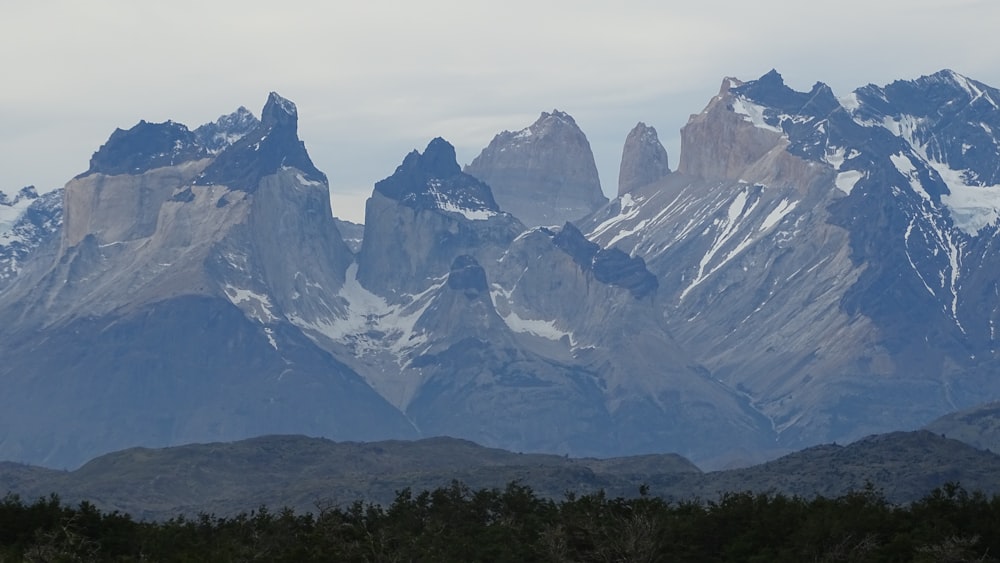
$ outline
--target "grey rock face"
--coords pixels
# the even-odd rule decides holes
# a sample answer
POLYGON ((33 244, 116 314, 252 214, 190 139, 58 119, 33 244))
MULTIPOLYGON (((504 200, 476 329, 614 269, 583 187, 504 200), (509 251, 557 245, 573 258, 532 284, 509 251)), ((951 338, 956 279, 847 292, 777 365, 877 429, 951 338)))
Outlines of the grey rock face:
POLYGON ((32 185, 21 190, 12 198, 0 191, 0 272, 0 292, 16 278, 27 264, 30 268, 32 255, 40 249, 44 251, 57 244, 60 230, 62 226, 62 189, 55 190, 39 196, 32 185))
POLYGON ((199 185, 225 185, 233 189, 251 191, 264 176, 275 174, 284 169, 295 169, 304 177, 303 182, 315 182, 323 184, 327 182, 325 175, 315 167, 297 133, 298 114, 295 104, 272 91, 262 111, 261 123, 223 151, 208 165, 195 182, 199 185))
MULTIPOLYGON (((343 315, 345 304, 336 298, 352 256, 333 222, 325 178, 295 165, 311 166, 297 137, 294 105, 272 94, 260 125, 215 155, 199 150, 182 162, 164 161, 135 173, 115 173, 124 166, 110 158, 118 150, 101 150, 103 167, 70 181, 64 191, 63 223, 50 252, 41 254, 0 293, 0 330, 7 362, 0 372, 5 388, 2 427, 13 429, 0 440, 0 457, 69 467, 101 452, 133 445, 161 445, 289 432, 347 436, 371 432, 371 437, 403 437, 416 435, 405 417, 370 388, 359 375, 318 346, 295 325, 343 315), (58 350, 42 353, 36 335, 58 350), (209 181, 234 180, 234 186, 209 181), (243 161, 249 167, 233 171, 243 161)), ((120 157, 130 170, 137 157, 126 142, 120 157)), ((188 131, 181 125, 168 130, 188 131)))
POLYGON ((553 238, 553 243, 572 257, 575 262, 586 270, 593 272, 594 277, 601 282, 626 288, 637 298, 642 298, 656 291, 658 284, 657 277, 647 270, 642 257, 631 257, 616 248, 602 249, 597 244, 590 241, 571 223, 567 223, 553 238))
POLYGON ((454 148, 441 138, 431 141, 423 154, 413 150, 391 176, 377 183, 374 191, 366 206, 365 233, 358 259, 358 281, 371 291, 393 301, 404 295, 418 293, 428 287, 433 279, 447 275, 453 260, 463 254, 473 255, 483 263, 494 261, 513 238, 523 230, 523 225, 510 215, 500 211, 488 186, 460 169, 455 158, 454 148))
POLYGON ((220 117, 215 122, 203 124, 194 130, 194 134, 203 147, 211 154, 215 154, 230 146, 260 125, 260 121, 246 108, 241 105, 235 112, 220 117))
POLYGON ((370 389, 358 376, 286 323, 272 323, 264 327, 225 299, 189 296, 166 300, 140 308, 130 314, 80 319, 46 330, 46 351, 40 353, 37 340, 20 338, 5 344, 5 362, 0 371, 6 389, 0 398, 0 423, 6 429, 0 442, 0 458, 37 463, 56 468, 73 468, 99 453, 135 446, 164 446, 195 442, 227 441, 265 434, 306 433, 355 439, 416 436, 403 417, 370 389))
POLYGON ((624 145, 619 175, 618 193, 619 197, 639 187, 653 183, 661 179, 670 173, 667 153, 659 140, 655 129, 640 121, 628 134, 624 145))
MULTIPOLYGON (((870 433, 920 425, 935 416, 1000 392, 1000 383, 986 375, 997 363, 990 324, 997 307, 985 289, 996 285, 993 253, 984 249, 995 243, 996 222, 988 208, 965 208, 961 196, 985 197, 990 191, 971 192, 984 184, 976 159, 951 157, 963 141, 938 140, 933 148, 922 132, 941 116, 952 130, 965 130, 951 109, 994 95, 987 87, 949 73, 881 89, 869 86, 840 101, 820 82, 808 92, 794 92, 775 71, 747 84, 727 78, 719 95, 683 128, 680 172, 633 191, 595 215, 581 228, 594 241, 642 257, 660 281, 657 297, 679 343, 722 384, 746 394, 752 408, 771 421, 779 444, 792 448, 825 441, 847 441, 870 433)), ((977 101, 972 127, 987 131, 997 109, 977 101)))
POLYGON ((364 225, 340 219, 335 217, 334 222, 348 247, 354 253, 359 253, 364 235, 364 225))
MULTIPOLYGON (((938 415, 1000 396, 996 331, 1000 209, 987 158, 959 138, 934 137, 932 131, 1000 131, 994 90, 949 72, 884 87, 866 87, 839 101, 823 83, 796 93, 774 71, 746 84, 727 78, 720 92, 683 130, 680 169, 629 191, 575 225, 525 228, 485 180, 460 171, 452 146, 440 138, 406 156, 393 175, 376 184, 367 206, 361 249, 352 255, 331 216, 324 176, 313 168, 296 133, 297 113, 289 101, 272 95, 258 125, 215 154, 195 135, 194 151, 182 163, 112 143, 99 159, 102 168, 70 181, 65 190, 62 227, 0 291, 0 376, 7 395, 0 400, 0 428, 32 421, 0 442, 0 454, 27 460, 72 460, 135 440, 225 439, 263 431, 300 431, 340 437, 369 436, 359 429, 399 436, 447 434, 518 450, 605 456, 674 450, 708 467, 759 460, 789 449, 923 424, 938 415), (48 427, 39 413, 54 409, 68 414, 48 427), (200 434, 169 412, 195 420, 200 434), (140 162, 138 173, 117 173, 140 162)), ((565 114, 548 114, 521 134, 504 133, 476 162, 520 170, 528 187, 563 160, 577 130, 565 114)), ((545 190, 526 197, 533 208, 553 209, 545 190)), ((975 137, 987 149, 996 139, 975 137)))
POLYGON ((530 126, 517 132, 504 131, 497 135, 472 163, 465 167, 465 171, 488 184, 502 209, 512 214, 528 226, 558 225, 579 219, 603 206, 608 201, 602 192, 594 158, 588 141, 571 116, 554 109, 552 113, 543 112, 537 121, 530 126))
POLYGON ((143 120, 129 130, 116 129, 107 142, 98 149, 91 158, 89 169, 81 177, 97 173, 107 175, 138 174, 157 168, 174 165, 206 156, 208 151, 198 142, 196 135, 184 125, 170 121, 162 123, 149 123, 143 120))

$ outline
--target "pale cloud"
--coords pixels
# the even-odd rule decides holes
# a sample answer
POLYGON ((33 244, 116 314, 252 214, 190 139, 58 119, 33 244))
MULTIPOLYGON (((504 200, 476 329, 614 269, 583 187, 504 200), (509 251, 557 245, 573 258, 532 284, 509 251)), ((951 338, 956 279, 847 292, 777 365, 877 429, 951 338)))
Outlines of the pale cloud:
POLYGON ((297 102, 301 113, 300 133, 317 165, 329 175, 338 214, 357 220, 372 183, 390 174, 405 154, 437 135, 453 141, 463 162, 469 162, 497 131, 525 127, 541 112, 558 108, 572 114, 591 140, 606 192, 615 192, 621 145, 628 130, 640 119, 657 127, 674 163, 678 162, 679 128, 715 94, 724 75, 752 79, 776 67, 792 87, 803 90, 822 80, 841 94, 861 85, 914 77, 947 67, 993 85, 1000 85, 1000 55, 989 43, 1000 14, 1000 3, 981 1, 841 1, 821 3, 763 0, 753 3, 713 0, 697 2, 522 0, 503 2, 428 0, 421 2, 378 0, 363 3, 230 1, 137 2, 133 0, 28 2, 17 0, 5 6, 0 28, 0 61, 5 87, 0 92, 0 188, 8 192, 31 182, 43 189, 58 186, 86 168, 88 158, 116 127, 128 128, 140 119, 157 121, 172 119, 196 126, 244 104, 256 113, 271 89, 297 102))

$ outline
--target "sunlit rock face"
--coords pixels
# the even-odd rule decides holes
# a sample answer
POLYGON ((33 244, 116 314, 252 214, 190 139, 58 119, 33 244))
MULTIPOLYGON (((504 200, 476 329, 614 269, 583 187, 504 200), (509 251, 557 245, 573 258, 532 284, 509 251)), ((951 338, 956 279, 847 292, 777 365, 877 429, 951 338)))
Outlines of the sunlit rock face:
POLYGON ((465 172, 478 178, 490 186, 501 209, 512 214, 528 226, 552 225, 557 226, 569 221, 578 220, 603 206, 608 200, 602 193, 594 158, 587 138, 570 115, 554 109, 552 113, 543 112, 537 121, 528 127, 516 132, 505 131, 498 134, 484 150, 465 168, 465 172))
POLYGON ((668 157, 666 150, 660 142, 655 128, 640 122, 628 133, 623 150, 619 174, 618 195, 619 197, 637 188, 656 182, 670 173, 668 157))

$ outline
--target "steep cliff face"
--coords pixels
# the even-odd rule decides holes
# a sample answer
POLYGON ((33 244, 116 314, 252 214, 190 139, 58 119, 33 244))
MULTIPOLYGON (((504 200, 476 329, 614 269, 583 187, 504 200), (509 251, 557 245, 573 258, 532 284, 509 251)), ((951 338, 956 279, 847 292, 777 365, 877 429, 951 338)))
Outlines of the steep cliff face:
POLYGON ((670 173, 668 158, 667 152, 659 141, 656 129, 640 121, 628 134, 624 145, 619 174, 618 195, 619 197, 637 188, 656 182, 670 173))
POLYGON ((33 268, 37 253, 52 253, 57 244, 62 225, 62 190, 54 190, 40 196, 32 185, 21 189, 14 197, 0 191, 0 292, 12 283, 16 277, 23 273, 25 267, 33 268))
POLYGON ((225 440, 276 432, 379 437, 416 435, 408 421, 378 395, 357 374, 314 343, 290 322, 342 315, 346 305, 336 299, 352 256, 338 233, 331 214, 325 177, 313 168, 296 133, 297 114, 293 103, 272 93, 257 124, 245 117, 215 122, 210 147, 183 125, 141 123, 128 131, 117 131, 92 159, 90 170, 68 183, 63 192, 63 226, 48 258, 33 261, 0 295, 5 364, 0 370, 6 391, 0 402, 0 425, 11 430, 0 441, 0 457, 69 467, 101 452, 134 445, 166 445, 194 441, 225 440))
POLYGON ((322 173, 303 171, 287 163, 299 160, 309 162, 296 133, 295 106, 273 93, 264 109, 265 119, 246 135, 229 137, 234 143, 212 157, 193 135, 185 135, 191 159, 176 163, 146 149, 146 142, 119 144, 114 138, 149 137, 158 140, 188 128, 171 122, 160 124, 141 123, 127 132, 118 131, 93 157, 91 170, 68 183, 64 191, 65 218, 58 259, 37 284, 29 280, 10 290, 19 299, 44 303, 46 323, 83 315, 101 315, 180 295, 206 295, 229 300, 260 318, 281 318, 285 313, 307 318, 343 309, 336 301, 324 301, 316 287, 335 292, 343 283, 345 270, 352 257, 332 220, 325 181, 310 179, 322 173), (241 172, 233 177, 241 188, 208 182, 211 177, 225 177, 233 163, 254 162, 253 174, 241 172), (134 173, 107 174, 101 170, 119 170, 114 158, 127 162, 134 173), (135 147, 139 154, 128 153, 127 147, 135 147))
POLYGON ((358 279, 364 287, 392 301, 425 290, 434 279, 446 275, 454 258, 464 254, 472 255, 484 263, 493 262, 524 227, 516 218, 500 211, 489 186, 460 170, 453 147, 441 138, 432 140, 422 154, 416 151, 409 154, 393 175, 377 183, 366 205, 365 233, 358 259, 358 279))
POLYGON ((975 106, 973 128, 995 118, 989 87, 945 73, 881 89, 870 85, 839 101, 823 83, 806 92, 793 92, 774 71, 748 84, 727 78, 719 95, 683 129, 679 173, 624 195, 582 225, 592 240, 644 258, 661 283, 658 293, 675 337, 722 383, 745 394, 754 408, 771 421, 780 443, 795 447, 820 441, 843 440, 903 426, 914 427, 958 404, 970 404, 979 392, 1000 393, 997 383, 983 378, 995 361, 989 328, 995 307, 985 296, 985 288, 994 286, 989 247, 996 231, 986 172, 973 157, 959 161, 956 144, 930 140, 929 129, 946 126, 961 130, 955 107, 975 106))
POLYGON ((703 462, 715 460, 720 452, 760 452, 773 447, 773 435, 765 419, 752 409, 742 394, 721 384, 691 358, 691 354, 675 339, 663 314, 663 303, 656 279, 646 268, 641 258, 629 258, 619 251, 599 250, 570 224, 560 229, 536 228, 519 237, 504 256, 492 292, 497 311, 528 346, 590 374, 597 383, 607 415, 608 433, 616 452, 636 452, 656 450, 658 444, 671 444, 670 448, 703 462), (614 270, 620 276, 608 280, 600 271, 601 255, 616 254, 625 266, 614 270))
POLYGON ((543 112, 537 121, 528 127, 516 132, 505 131, 498 134, 484 150, 465 168, 465 172, 480 179, 490 186, 501 208, 517 217, 527 226, 558 225, 579 219, 598 209, 608 201, 603 195, 593 155, 588 140, 571 116, 554 109, 552 113, 543 112))
MULTIPOLYGON (((315 168, 297 135, 297 108, 273 93, 259 122, 240 111, 193 130, 169 121, 116 132, 95 154, 90 168, 50 198, 0 199, 0 383, 1 457, 66 466, 111 448, 239 438, 267 432, 302 432, 347 439, 449 434, 517 450, 604 456, 674 450, 708 466, 760 459, 787 449, 920 425, 943 413, 1000 396, 997 345, 1000 200, 995 171, 1000 91, 946 70, 925 78, 862 88, 839 100, 824 84, 796 93, 774 72, 746 83, 727 78, 720 93, 683 130, 680 170, 670 173, 651 128, 636 127, 624 152, 622 195, 582 220, 525 228, 486 181, 461 171, 450 143, 436 138, 374 186, 357 255, 348 249, 331 214, 325 176, 315 168), (38 245, 16 250, 13 237, 37 239, 38 245)), ((560 166, 586 177, 578 128, 558 111, 518 134, 504 133, 469 168, 518 170, 537 193, 518 192, 544 217, 557 217, 562 196, 582 191, 541 181, 560 166)))

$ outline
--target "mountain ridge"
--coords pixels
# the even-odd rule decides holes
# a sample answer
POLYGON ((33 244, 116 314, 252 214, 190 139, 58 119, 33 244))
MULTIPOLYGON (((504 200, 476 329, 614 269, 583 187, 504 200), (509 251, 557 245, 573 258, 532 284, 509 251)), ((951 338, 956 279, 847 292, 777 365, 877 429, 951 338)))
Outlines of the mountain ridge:
POLYGON ((870 436, 847 446, 824 443, 758 466, 705 473, 676 453, 601 459, 510 452, 444 436, 415 441, 341 442, 303 436, 268 435, 230 443, 200 443, 158 449, 132 448, 103 455, 70 472, 0 462, 0 489, 29 500, 55 493, 68 502, 88 501, 105 510, 118 510, 143 519, 162 519, 208 512, 222 517, 267 506, 271 509, 286 507, 308 512, 330 504, 343 505, 358 501, 389 503, 406 487, 418 493, 459 480, 473 488, 500 488, 515 480, 543 497, 560 498, 569 493, 635 497, 641 490, 676 501, 710 502, 723 494, 748 491, 831 498, 853 492, 876 491, 895 504, 920 499, 934 488, 959 482, 969 490, 990 494, 1000 491, 1000 457, 922 430, 870 436))
POLYGON ((0 289, 0 339, 7 362, 0 375, 11 391, 0 400, 0 455, 74 465, 95 452, 142 442, 240 438, 272 428, 344 437, 371 430, 373 438, 452 434, 489 445, 576 455, 636 454, 670 449, 711 467, 768 458, 817 443, 847 441, 885 430, 920 427, 941 414, 1000 396, 995 330, 1000 210, 990 170, 996 90, 948 71, 883 87, 867 86, 839 99, 822 83, 797 93, 774 70, 755 81, 724 80, 718 94, 684 126, 678 168, 670 172, 650 131, 636 127, 651 153, 639 168, 655 171, 609 203, 591 196, 589 143, 571 116, 555 110, 520 132, 500 133, 475 166, 460 168, 451 144, 437 136, 373 187, 357 249, 350 249, 332 215, 327 177, 315 167, 298 135, 296 105, 272 92, 258 121, 244 108, 193 130, 171 121, 116 131, 95 154, 97 168, 70 181, 59 195, 62 216, 40 214, 32 236, 47 241, 17 255, 18 267, 0 289), (569 221, 534 226, 504 204, 504 189, 538 212, 575 210, 569 221), (490 170, 517 170, 524 184, 495 185, 474 175, 490 170), (574 170, 548 197, 535 196, 561 168, 574 170), (35 416, 51 408, 67 414, 63 425, 35 416), (43 390, 51 387, 59 405, 45 403, 43 390), (188 422, 170 412, 196 412, 188 422), (232 406, 213 413, 212 402, 232 406))

